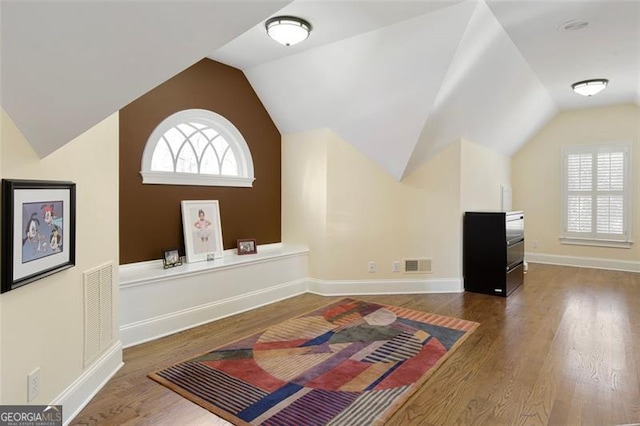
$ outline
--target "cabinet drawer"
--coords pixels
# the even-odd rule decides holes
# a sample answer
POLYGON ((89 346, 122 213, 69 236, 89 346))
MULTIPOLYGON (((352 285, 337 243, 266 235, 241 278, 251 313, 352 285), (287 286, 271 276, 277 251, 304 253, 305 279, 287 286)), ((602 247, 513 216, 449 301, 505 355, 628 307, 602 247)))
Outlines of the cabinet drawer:
POLYGON ((513 244, 507 246, 507 265, 511 270, 514 265, 522 262, 524 258, 524 240, 521 240, 513 244))
POLYGON ((506 296, 510 294, 518 287, 523 283, 524 277, 524 264, 520 262, 520 264, 510 269, 506 275, 506 296))

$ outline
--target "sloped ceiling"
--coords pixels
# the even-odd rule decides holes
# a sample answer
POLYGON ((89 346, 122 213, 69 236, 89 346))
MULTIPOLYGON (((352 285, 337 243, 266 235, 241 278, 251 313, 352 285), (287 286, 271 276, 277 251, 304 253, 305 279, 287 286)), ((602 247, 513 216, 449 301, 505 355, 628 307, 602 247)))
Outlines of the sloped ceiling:
POLYGON ((0 68, 0 103, 41 158, 49 154, 135 99, 249 29, 286 5, 289 1, 253 1, 231 2, 204 1, 12 1, 2 0, 0 18, 0 68))
POLYGON ((400 180, 448 144, 463 137, 511 156, 559 110, 632 102, 640 103, 640 1, 583 0, 541 2, 536 0, 353 1, 267 0, 229 2, 207 1, 97 1, 83 2, 2 0, 0 21, 1 103, 40 156, 45 156, 147 91, 209 54, 214 59, 243 70, 282 133, 292 133, 328 126, 400 180), (308 41, 288 48, 275 43, 265 35, 264 22, 269 16, 292 14, 309 20, 314 28, 308 41), (583 98, 571 92, 570 83, 588 78, 610 78, 609 88, 594 98, 583 98), (583 19, 590 23, 582 32, 559 31, 563 24, 573 19, 583 19))
POLYGON ((245 73, 282 133, 294 133, 314 128, 329 127, 381 165, 398 178, 402 176, 408 159, 413 151, 428 114, 476 4, 463 3, 380 29, 323 46, 248 69, 245 73))
POLYGON ((308 40, 290 49, 279 45, 265 37, 263 22, 212 54, 211 58, 242 68, 282 133, 293 133, 321 127, 331 128, 398 179, 409 174, 448 144, 464 137, 509 156, 516 152, 560 110, 640 101, 640 2, 590 1, 503 1, 428 2, 430 9, 410 9, 426 2, 377 2, 377 10, 371 11, 371 2, 338 2, 310 2, 297 0, 278 12, 308 19, 315 26, 308 40), (610 87, 597 97, 585 98, 572 92, 571 83, 589 78, 611 79, 610 87), (586 30, 572 32, 558 30, 564 23, 577 19, 589 21, 586 30), (378 25, 356 25, 351 33, 345 33, 344 24, 357 20, 378 25), (393 7, 411 11, 411 16, 402 20, 393 7), (386 21, 380 11, 385 7, 396 12, 386 21))
POLYGON ((468 25, 437 96, 404 173, 409 174, 448 144, 462 137, 488 147, 507 156, 511 156, 524 144, 549 120, 557 113, 557 107, 552 98, 489 9, 484 3, 478 3, 468 25))
MULTIPOLYGON (((538 128, 557 112, 557 105, 485 3, 468 1, 439 8, 419 16, 358 35, 248 68, 245 73, 283 134, 321 127, 329 127, 400 180, 448 144, 463 137, 512 156, 538 128)), ((222 48, 229 51, 235 41, 222 48)))

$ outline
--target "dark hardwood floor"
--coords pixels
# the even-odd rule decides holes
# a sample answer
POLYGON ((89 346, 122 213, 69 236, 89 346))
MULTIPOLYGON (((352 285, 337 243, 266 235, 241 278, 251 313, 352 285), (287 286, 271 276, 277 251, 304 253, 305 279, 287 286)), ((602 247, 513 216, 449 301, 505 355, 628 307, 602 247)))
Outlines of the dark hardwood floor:
MULTIPOLYGON (((391 419, 387 424, 398 425, 614 425, 640 423, 640 274, 531 264, 523 286, 507 298, 470 293, 422 295, 359 296, 359 299, 389 304, 477 321, 482 324, 391 419)), ((221 422, 207 411, 146 377, 147 373, 200 354, 208 350, 339 299, 306 294, 124 350, 124 366, 72 423, 78 425, 215 425, 221 422)))

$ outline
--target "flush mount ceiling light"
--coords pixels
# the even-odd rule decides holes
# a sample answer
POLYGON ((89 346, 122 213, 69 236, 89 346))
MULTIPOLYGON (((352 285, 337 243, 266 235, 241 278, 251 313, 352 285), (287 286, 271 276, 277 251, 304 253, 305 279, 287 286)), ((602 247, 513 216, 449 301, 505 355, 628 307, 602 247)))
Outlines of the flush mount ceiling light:
POLYGON ((582 20, 574 20, 563 23, 558 29, 558 31, 577 31, 585 29, 589 24, 589 22, 582 20))
POLYGON ((307 39, 312 28, 310 23, 300 18, 289 16, 279 16, 268 19, 265 25, 267 33, 272 39, 286 46, 292 46, 307 39))
POLYGON ((588 80, 577 82, 571 85, 572 89, 577 93, 584 96, 592 96, 598 93, 606 88, 610 80, 604 79, 592 79, 588 80))

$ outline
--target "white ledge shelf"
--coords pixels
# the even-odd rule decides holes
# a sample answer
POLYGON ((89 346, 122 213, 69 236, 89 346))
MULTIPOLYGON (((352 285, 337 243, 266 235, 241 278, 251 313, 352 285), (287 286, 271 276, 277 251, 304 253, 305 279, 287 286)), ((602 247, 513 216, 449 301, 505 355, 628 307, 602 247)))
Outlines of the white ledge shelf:
POLYGON ((120 288, 124 288, 147 284, 152 282, 170 280, 191 275, 205 274, 219 270, 241 267, 273 260, 309 254, 309 247, 302 245, 276 243, 257 246, 257 254, 243 255, 239 256, 236 249, 225 250, 222 258, 211 261, 206 261, 191 263, 184 263, 180 266, 164 269, 162 260, 157 260, 130 264, 120 265, 119 270, 120 288))

